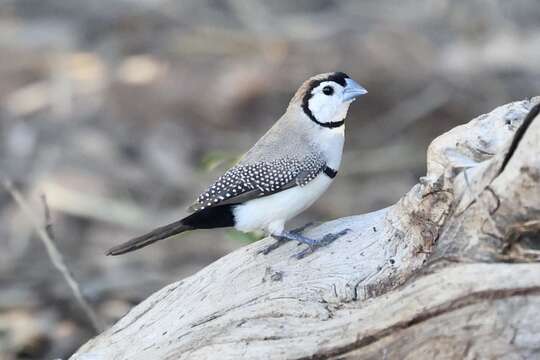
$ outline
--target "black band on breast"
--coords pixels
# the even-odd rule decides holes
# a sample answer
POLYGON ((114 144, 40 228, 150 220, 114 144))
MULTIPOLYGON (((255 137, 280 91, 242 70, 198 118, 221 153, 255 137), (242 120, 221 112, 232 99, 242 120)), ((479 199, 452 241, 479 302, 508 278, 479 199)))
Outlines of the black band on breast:
POLYGON ((327 166, 325 166, 323 170, 324 174, 326 174, 329 178, 333 179, 337 175, 338 171, 331 168, 327 166))
POLYGON ((343 120, 336 122, 330 122, 324 123, 317 121, 314 117, 310 119, 315 122, 319 125, 323 127, 330 128, 336 128, 344 125, 344 120, 343 120))

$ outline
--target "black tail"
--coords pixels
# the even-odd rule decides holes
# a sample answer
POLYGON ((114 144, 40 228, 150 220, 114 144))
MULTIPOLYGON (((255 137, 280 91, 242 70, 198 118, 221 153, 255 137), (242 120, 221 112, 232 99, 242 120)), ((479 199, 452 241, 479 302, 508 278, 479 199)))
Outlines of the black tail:
POLYGON ((231 205, 223 205, 199 211, 183 219, 156 229, 146 234, 133 239, 107 250, 106 255, 119 255, 139 249, 158 241, 189 230, 200 229, 208 229, 222 227, 234 226, 234 217, 231 205))
POLYGON ((190 226, 186 225, 181 220, 158 228, 144 235, 135 238, 112 248, 107 251, 105 255, 119 255, 139 249, 149 245, 155 242, 183 232, 192 229, 190 226))

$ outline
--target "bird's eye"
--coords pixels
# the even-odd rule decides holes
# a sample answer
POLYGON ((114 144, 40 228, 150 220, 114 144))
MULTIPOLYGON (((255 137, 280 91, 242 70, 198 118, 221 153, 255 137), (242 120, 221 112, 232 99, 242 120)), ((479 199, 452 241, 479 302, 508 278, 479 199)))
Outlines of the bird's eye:
POLYGON ((333 87, 329 86, 325 86, 322 91, 323 91, 324 94, 329 96, 333 94, 334 91, 333 87))

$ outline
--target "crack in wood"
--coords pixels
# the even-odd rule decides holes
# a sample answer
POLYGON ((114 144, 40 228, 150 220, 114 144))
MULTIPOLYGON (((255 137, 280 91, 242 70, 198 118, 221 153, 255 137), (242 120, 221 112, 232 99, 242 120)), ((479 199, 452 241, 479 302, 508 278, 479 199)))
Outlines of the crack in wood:
POLYGON ((512 142, 500 168, 498 174, 499 175, 502 173, 511 159, 523 137, 535 118, 539 115, 540 111, 540 103, 537 104, 530 110, 522 124, 518 129, 515 134, 513 138, 512 142))
POLYGON ((485 301, 489 301, 505 299, 517 296, 523 296, 536 294, 540 294, 540 287, 531 287, 529 288, 521 288, 498 290, 489 290, 476 292, 442 305, 436 308, 419 315, 407 321, 403 321, 395 324, 374 334, 367 335, 352 343, 338 348, 335 348, 327 352, 322 352, 303 357, 296 358, 295 360, 321 360, 328 359, 361 349, 394 334, 398 331, 404 330, 411 327, 440 316, 466 307, 478 304, 485 301))

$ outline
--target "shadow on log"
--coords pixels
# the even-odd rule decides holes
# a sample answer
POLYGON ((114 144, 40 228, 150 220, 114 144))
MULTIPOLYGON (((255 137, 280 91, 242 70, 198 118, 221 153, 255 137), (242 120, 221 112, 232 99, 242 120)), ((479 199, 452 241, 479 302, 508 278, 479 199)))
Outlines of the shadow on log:
POLYGON ((427 174, 395 205, 372 213, 335 220, 306 231, 308 235, 315 238, 350 227, 352 232, 301 260, 289 258, 297 251, 297 244, 288 243, 266 256, 256 254, 273 240, 265 239, 229 254, 190 277, 161 289, 136 307, 111 328, 82 346, 72 359, 342 359, 415 359, 540 358, 540 227, 540 97, 504 105, 446 133, 434 140, 428 150, 427 174))

